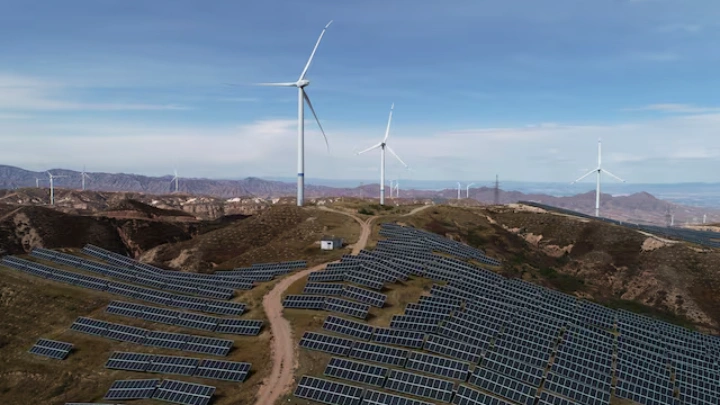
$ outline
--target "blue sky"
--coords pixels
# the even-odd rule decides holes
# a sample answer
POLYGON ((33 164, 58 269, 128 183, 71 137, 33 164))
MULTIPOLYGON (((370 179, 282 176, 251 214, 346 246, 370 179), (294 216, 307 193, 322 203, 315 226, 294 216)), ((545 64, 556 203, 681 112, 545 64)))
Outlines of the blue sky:
POLYGON ((296 93, 293 89, 250 86, 256 82, 296 80, 324 24, 333 20, 310 70, 308 92, 330 139, 330 156, 309 114, 306 135, 306 174, 308 178, 375 179, 379 174, 378 156, 353 154, 381 140, 391 102, 397 105, 389 143, 412 168, 409 172, 388 160, 389 177, 435 180, 492 179, 496 173, 508 181, 571 181, 595 166, 597 137, 603 138, 605 167, 631 182, 716 181, 720 143, 719 61, 720 2, 708 0, 598 0, 434 1, 418 0, 211 2, 156 0, 39 2, 5 0, 0 15, 0 128, 3 138, 0 162, 36 170, 54 167, 163 175, 177 167, 183 177, 295 176, 296 168, 296 93))

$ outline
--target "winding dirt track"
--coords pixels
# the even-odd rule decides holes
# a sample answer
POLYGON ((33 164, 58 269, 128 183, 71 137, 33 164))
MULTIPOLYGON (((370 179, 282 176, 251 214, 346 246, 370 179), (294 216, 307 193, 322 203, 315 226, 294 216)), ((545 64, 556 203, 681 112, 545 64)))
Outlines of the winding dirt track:
MULTIPOLYGON (((271 346, 272 359, 273 363, 270 375, 263 381, 257 396, 256 405, 268 405, 275 404, 277 400, 291 389, 293 382, 294 371, 297 367, 297 358, 291 328, 289 322, 281 316, 283 310, 281 300, 283 292, 293 283, 315 271, 322 270, 328 263, 324 263, 309 269, 295 273, 279 282, 263 299, 263 307, 269 321, 272 335, 271 346)), ((353 247, 352 254, 356 255, 366 246, 371 232, 371 223, 377 217, 371 217, 364 221, 354 215, 344 212, 324 208, 324 210, 333 212, 351 217, 361 226, 361 235, 353 247)))

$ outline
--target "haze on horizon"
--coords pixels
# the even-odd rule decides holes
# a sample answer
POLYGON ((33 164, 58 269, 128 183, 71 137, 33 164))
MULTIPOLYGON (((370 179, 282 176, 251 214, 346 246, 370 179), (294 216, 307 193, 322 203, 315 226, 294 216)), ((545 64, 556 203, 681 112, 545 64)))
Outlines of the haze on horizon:
POLYGON ((323 25, 334 19, 309 73, 309 93, 330 140, 330 156, 309 113, 306 122, 306 173, 309 179, 376 179, 379 171, 377 156, 355 156, 355 152, 381 139, 391 102, 396 104, 391 136, 393 148, 414 170, 408 172, 388 159, 388 178, 460 181, 493 178, 499 172, 502 180, 570 182, 595 166, 597 138, 603 138, 603 162, 611 172, 633 183, 715 182, 720 146, 720 102, 712 90, 718 87, 719 2, 664 0, 546 0, 541 7, 533 0, 477 2, 462 0, 452 7, 428 0, 414 1, 336 3, 273 1, 254 3, 168 1, 110 3, 84 0, 44 3, 5 1, 0 23, 3 56, 0 65, 0 163, 37 171, 57 167, 78 170, 164 175, 177 168, 182 177, 294 177, 296 162, 296 97, 291 90, 255 87, 249 83, 296 80, 323 25))

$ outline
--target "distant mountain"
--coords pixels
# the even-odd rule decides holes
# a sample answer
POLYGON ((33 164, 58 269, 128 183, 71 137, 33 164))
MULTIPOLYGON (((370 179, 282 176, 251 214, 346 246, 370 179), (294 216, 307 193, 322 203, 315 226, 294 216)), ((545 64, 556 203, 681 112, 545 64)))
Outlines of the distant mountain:
MULTIPOLYGON (((658 199, 646 192, 614 197, 609 194, 601 194, 601 215, 621 220, 665 225, 667 213, 673 213, 675 224, 702 221, 703 215, 707 215, 707 222, 720 222, 720 211, 713 209, 680 205, 658 199)), ((266 180, 254 177, 239 180, 179 179, 179 190, 182 195, 204 196, 225 199, 240 197, 270 199, 296 196, 296 183, 266 180)), ((174 183, 171 184, 171 176, 153 177, 134 174, 97 172, 88 174, 92 177, 86 181, 86 188, 93 191, 110 192, 141 193, 149 195, 170 195, 174 190, 174 183)), ((469 189, 469 199, 465 199, 466 189, 461 189, 461 200, 457 201, 457 189, 432 190, 400 189, 400 200, 391 202, 407 203, 411 200, 431 200, 437 203, 469 205, 480 203, 492 204, 494 200, 494 189, 489 186, 469 189)), ((540 193, 499 190, 499 203, 506 204, 524 200, 540 202, 589 214, 594 212, 595 194, 591 192, 570 196, 558 197, 540 193)), ((0 165, 0 189, 34 188, 38 178, 41 188, 47 188, 47 174, 43 172, 34 172, 15 167, 0 165)), ((378 198, 379 184, 375 183, 352 188, 306 185, 307 198, 337 197, 378 198)), ((81 172, 62 169, 52 169, 53 174, 63 176, 55 181, 56 188, 80 190, 81 186, 81 172)), ((386 187, 386 196, 390 196, 390 188, 386 187)))

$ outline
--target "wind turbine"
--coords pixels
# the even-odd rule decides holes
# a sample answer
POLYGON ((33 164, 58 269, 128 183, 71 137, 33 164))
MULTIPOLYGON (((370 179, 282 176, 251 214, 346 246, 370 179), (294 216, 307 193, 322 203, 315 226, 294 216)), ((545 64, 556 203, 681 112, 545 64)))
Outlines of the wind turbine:
POLYGON ((590 171, 581 177, 571 183, 572 184, 582 180, 592 174, 596 172, 596 191, 595 212, 595 216, 599 218, 599 212, 601 189, 601 173, 604 173, 624 183, 625 181, 617 176, 602 168, 601 165, 601 141, 602 140, 598 139, 598 164, 597 168, 590 171))
POLYGON ((259 83, 258 85, 266 86, 285 87, 297 87, 298 91, 298 168, 297 191, 297 206, 303 206, 304 200, 304 103, 307 102, 308 106, 312 113, 323 135, 329 153, 329 144, 325 133, 305 89, 311 83, 305 77, 324 34, 333 21, 331 20, 323 29, 299 78, 296 82, 272 83, 259 83))
POLYGON ((36 188, 39 188, 39 183, 42 179, 43 180, 45 179, 36 178, 36 188))
POLYGON ((466 186, 466 198, 469 198, 469 190, 471 186, 475 184, 476 183, 471 183, 466 186))
POLYGON ((83 168, 83 171, 81 172, 81 176, 82 190, 84 191, 86 188, 85 183, 86 185, 86 179, 92 179, 92 177, 86 173, 85 169, 85 165, 83 168))
POLYGON ((394 107, 394 102, 391 106, 388 122, 385 135, 381 142, 371 147, 357 153, 359 155, 375 149, 380 148, 381 152, 381 164, 380 195, 380 204, 384 206, 385 194, 385 151, 386 149, 406 168, 408 167, 391 148, 387 144, 394 107))
POLYGON ((461 196, 461 183, 459 182, 457 182, 457 199, 460 200, 461 196))
POLYGON ((53 175, 50 171, 45 172, 47 173, 49 177, 50 189, 50 202, 54 207, 54 179, 68 177, 64 175, 53 175))
POLYGON ((174 176, 171 180, 170 183, 171 185, 174 181, 175 183, 175 193, 178 193, 179 189, 179 179, 178 174, 176 169, 174 169, 174 176))

